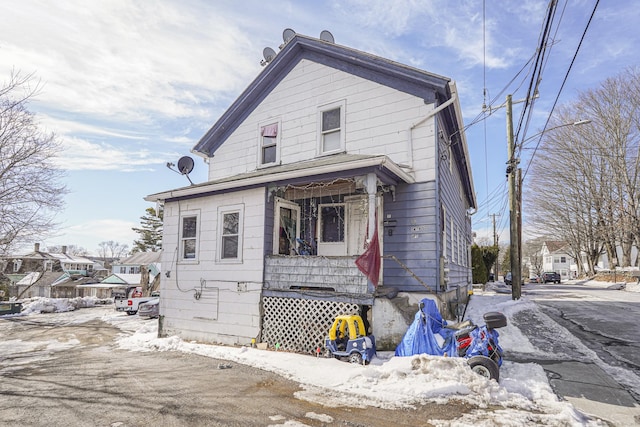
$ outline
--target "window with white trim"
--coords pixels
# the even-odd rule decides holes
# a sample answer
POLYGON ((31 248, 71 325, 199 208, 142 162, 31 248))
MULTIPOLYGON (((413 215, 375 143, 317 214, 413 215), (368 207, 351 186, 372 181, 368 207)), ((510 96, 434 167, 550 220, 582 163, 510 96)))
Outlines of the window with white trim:
POLYGON ((344 100, 320 107, 318 114, 318 154, 328 154, 345 151, 345 118, 346 102, 344 100))
POLYGON ((451 259, 454 264, 456 262, 455 253, 455 241, 454 226, 454 222, 453 217, 450 217, 450 228, 451 248, 451 259))
POLYGON ((280 160, 280 132, 279 130, 280 126, 279 122, 273 122, 259 127, 259 137, 260 141, 259 145, 258 162, 258 166, 267 166, 279 164, 280 160))
POLYGON ((218 217, 219 221, 218 234, 218 259, 221 261, 242 261, 243 231, 243 205, 222 207, 218 209, 218 217))
POLYGON ((444 259, 448 259, 447 248, 447 243, 448 235, 447 237, 446 216, 446 208, 442 203, 441 206, 441 217, 440 221, 441 221, 442 243, 442 255, 444 259))
POLYGON ((198 234, 198 214, 186 213, 181 217, 180 238, 180 258, 183 260, 197 260, 198 234))

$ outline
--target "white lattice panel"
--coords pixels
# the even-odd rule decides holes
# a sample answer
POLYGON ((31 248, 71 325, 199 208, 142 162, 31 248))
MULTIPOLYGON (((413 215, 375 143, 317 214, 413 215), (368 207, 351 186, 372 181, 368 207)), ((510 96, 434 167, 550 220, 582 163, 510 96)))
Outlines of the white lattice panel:
POLYGON ((359 309, 357 304, 330 301, 272 297, 263 297, 263 318, 262 341, 268 343, 269 347, 274 348, 277 343, 282 350, 304 353, 315 354, 317 346, 324 347, 324 340, 336 316, 346 314, 359 314, 359 309))

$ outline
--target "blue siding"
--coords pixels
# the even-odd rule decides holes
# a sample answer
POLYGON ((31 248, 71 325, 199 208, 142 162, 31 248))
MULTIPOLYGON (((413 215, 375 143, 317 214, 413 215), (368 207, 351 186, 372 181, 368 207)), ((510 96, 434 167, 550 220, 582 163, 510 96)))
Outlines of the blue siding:
MULTIPOLYGON (((437 246, 437 234, 438 226, 435 181, 421 183, 397 185, 394 202, 390 194, 385 194, 384 205, 384 219, 397 221, 396 226, 392 228, 392 236, 388 235, 389 228, 385 229, 383 254, 388 255, 394 255, 434 291, 438 283, 437 277, 439 252, 437 246)), ((424 292, 425 288, 392 259, 384 259, 384 287, 397 287, 401 291, 413 291, 424 292)))
MULTIPOLYGON (((438 166, 438 191, 440 203, 445 207, 446 215, 444 219, 444 231, 440 239, 447 239, 445 258, 449 269, 448 280, 448 289, 466 285, 471 283, 471 268, 468 249, 471 243, 471 230, 470 219, 467 212, 471 205, 465 192, 460 190, 464 188, 460 164, 461 160, 454 156, 454 161, 450 165, 450 158, 454 153, 449 148, 452 139, 447 136, 438 140, 439 161, 438 166), (451 228, 451 220, 453 220, 453 236, 451 228)), ((447 128, 442 127, 445 133, 447 128)))

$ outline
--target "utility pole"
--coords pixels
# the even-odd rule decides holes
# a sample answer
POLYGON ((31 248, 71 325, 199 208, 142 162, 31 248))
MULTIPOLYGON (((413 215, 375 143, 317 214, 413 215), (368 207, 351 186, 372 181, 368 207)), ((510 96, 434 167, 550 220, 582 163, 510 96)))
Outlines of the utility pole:
POLYGON ((507 174, 508 178, 509 194, 510 230, 510 260, 512 280, 512 300, 520 299, 521 295, 521 279, 520 256, 519 242, 520 242, 518 202, 519 198, 518 194, 517 175, 518 161, 515 157, 515 144, 513 130, 512 107, 512 95, 508 94, 506 100, 506 118, 508 159, 507 174))
MULTIPOLYGON (((499 239, 496 230, 496 216, 499 216, 499 214, 492 214, 493 230, 493 241, 494 247, 498 248, 499 239)), ((498 262, 499 256, 499 251, 496 255, 496 260, 494 261, 492 274, 493 272, 494 276, 494 280, 497 280, 499 273, 499 260, 498 262)))
POLYGON ((496 246, 498 245, 498 239, 496 231, 496 216, 499 216, 499 214, 491 214, 492 218, 493 228, 493 245, 496 246))

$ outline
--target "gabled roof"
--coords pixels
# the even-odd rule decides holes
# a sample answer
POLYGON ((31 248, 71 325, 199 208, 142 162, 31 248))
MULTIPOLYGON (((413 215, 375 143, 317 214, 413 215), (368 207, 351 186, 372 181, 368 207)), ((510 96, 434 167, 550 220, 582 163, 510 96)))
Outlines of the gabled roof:
POLYGON ((100 283, 107 284, 125 284, 138 285, 140 284, 141 276, 140 274, 112 274, 105 279, 100 283))
POLYGON ((29 273, 15 285, 24 286, 36 285, 39 286, 49 286, 57 281, 64 273, 58 272, 52 272, 47 271, 43 272, 33 272, 29 273))
POLYGON ((428 103, 433 103, 437 98, 441 101, 451 98, 449 87, 450 79, 357 50, 311 37, 296 34, 264 69, 193 148, 192 152, 209 158, 229 136, 267 96, 271 91, 301 60, 306 59, 364 78, 409 94, 421 97, 428 103))
POLYGON ((567 242, 561 241, 545 241, 544 244, 547 248, 550 253, 554 253, 559 252, 567 253, 569 249, 568 246, 567 242))

